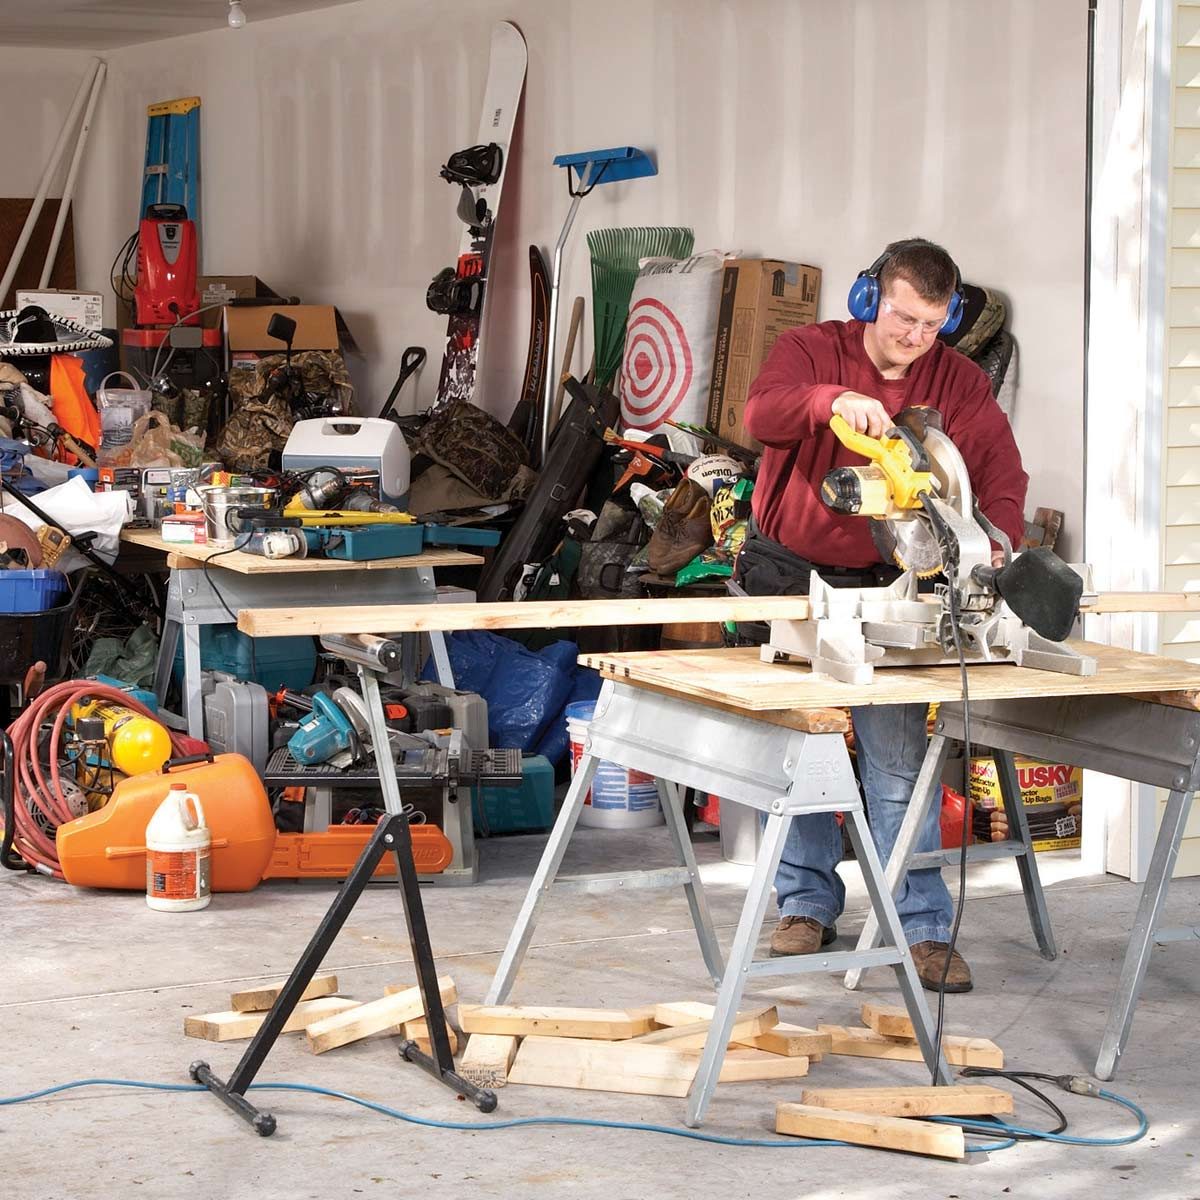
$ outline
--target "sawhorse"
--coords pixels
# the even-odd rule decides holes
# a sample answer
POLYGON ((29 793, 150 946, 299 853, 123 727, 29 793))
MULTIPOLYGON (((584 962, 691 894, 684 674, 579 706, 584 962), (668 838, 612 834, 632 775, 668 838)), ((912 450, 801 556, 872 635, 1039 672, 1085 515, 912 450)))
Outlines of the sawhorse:
POLYGON ((684 886, 705 963, 718 989, 716 1007, 688 1104, 686 1122, 698 1127, 714 1091, 744 988, 752 975, 826 972, 880 965, 893 965, 927 1066, 947 1083, 950 1071, 934 1043, 935 1030, 868 827, 844 740, 845 719, 841 714, 796 712, 756 714, 709 706, 681 696, 607 680, 598 699, 576 773, 528 891, 484 1003, 500 1004, 508 997, 552 883, 572 883, 586 891, 684 886), (792 816, 829 811, 841 811, 862 870, 871 902, 884 930, 884 944, 877 948, 754 961, 756 945, 792 816), (558 872, 600 759, 655 776, 678 866, 558 879, 558 872), (692 787, 747 805, 767 815, 765 828, 727 964, 723 964, 682 812, 677 784, 692 787))

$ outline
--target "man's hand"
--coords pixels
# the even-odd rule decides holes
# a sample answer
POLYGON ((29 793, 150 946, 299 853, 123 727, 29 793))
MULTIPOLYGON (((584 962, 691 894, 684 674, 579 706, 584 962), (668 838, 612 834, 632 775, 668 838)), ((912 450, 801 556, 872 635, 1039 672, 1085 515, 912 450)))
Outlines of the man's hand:
POLYGON ((835 398, 831 407, 832 414, 840 415, 856 432, 865 433, 874 438, 880 438, 893 424, 893 418, 889 415, 881 402, 871 397, 852 391, 845 391, 835 398))
POLYGON ((991 562, 993 567, 997 569, 1003 568, 1005 564, 1005 552, 1001 549, 992 549, 991 554, 991 562))

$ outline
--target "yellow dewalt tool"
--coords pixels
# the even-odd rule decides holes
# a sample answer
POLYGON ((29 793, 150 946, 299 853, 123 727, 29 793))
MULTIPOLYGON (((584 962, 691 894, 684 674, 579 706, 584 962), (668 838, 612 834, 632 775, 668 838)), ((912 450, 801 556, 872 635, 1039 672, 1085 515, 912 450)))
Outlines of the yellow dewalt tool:
POLYGON ((916 433, 902 425, 895 426, 878 439, 856 431, 840 415, 833 415, 829 427, 846 447, 868 459, 872 465, 857 467, 838 467, 828 473, 822 483, 822 497, 827 506, 838 512, 887 519, 921 506, 921 493, 930 493, 934 486, 929 457, 916 433))
POLYGON ((296 519, 305 527, 339 526, 343 527, 386 524, 411 525, 416 523, 416 519, 408 512, 384 513, 338 510, 308 509, 294 498, 283 511, 285 516, 296 519))

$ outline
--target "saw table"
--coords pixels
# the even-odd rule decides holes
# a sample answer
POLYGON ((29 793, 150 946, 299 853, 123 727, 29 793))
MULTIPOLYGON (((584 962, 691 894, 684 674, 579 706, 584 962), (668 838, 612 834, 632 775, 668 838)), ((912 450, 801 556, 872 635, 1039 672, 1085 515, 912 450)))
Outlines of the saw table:
MULTIPOLYGON (((720 988, 717 1011, 689 1107, 689 1121, 699 1123, 719 1073, 724 1046, 750 966, 790 815, 812 811, 846 811, 876 917, 886 941, 878 948, 869 929, 855 951, 815 955, 797 965, 781 958, 754 966, 764 971, 820 970, 857 972, 877 964, 896 967, 928 1060, 933 1052, 923 995, 912 985, 889 887, 899 878, 921 816, 913 806, 884 881, 862 814, 841 734, 845 706, 940 702, 940 723, 918 782, 918 803, 933 786, 947 738, 962 735, 961 683, 957 667, 886 668, 870 684, 851 685, 815 676, 805 664, 763 664, 756 648, 590 655, 581 660, 607 679, 585 752, 486 999, 493 1004, 507 996, 575 825, 591 775, 601 757, 656 775, 679 867, 576 879, 585 892, 615 887, 684 886, 707 967, 720 988), (767 824, 727 969, 717 946, 674 784, 704 789, 767 813, 767 824)), ((1164 930, 1159 923, 1200 769, 1200 666, 1087 642, 1075 644, 1097 659, 1096 675, 1078 676, 996 663, 969 666, 972 736, 1004 762, 1014 751, 1062 761, 1171 791, 1095 1069, 1100 1078, 1111 1078, 1124 1047, 1152 945, 1200 937, 1200 929, 1164 930)), ((720 598, 469 605, 407 605, 242 612, 238 625, 251 634, 370 632, 381 628, 429 631, 658 623, 677 620, 805 618, 809 607, 803 597, 720 598)), ((1092 613, 1195 611, 1200 608, 1200 593, 1101 593, 1082 607, 1092 613)), ((1016 855, 1038 944, 1049 958, 1055 953, 1027 831, 997 852, 1016 855)), ((1001 781, 1012 802, 1016 780, 1002 767, 1001 781)))

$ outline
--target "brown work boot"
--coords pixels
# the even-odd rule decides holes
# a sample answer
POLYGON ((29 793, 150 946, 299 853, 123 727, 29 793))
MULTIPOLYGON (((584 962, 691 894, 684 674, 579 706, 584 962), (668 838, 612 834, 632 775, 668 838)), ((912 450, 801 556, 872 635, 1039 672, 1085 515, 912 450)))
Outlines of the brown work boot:
MULTIPOLYGON (((935 992, 939 991, 949 946, 943 942, 925 941, 911 945, 910 949, 917 974, 924 988, 935 992)), ((969 967, 958 952, 951 953, 949 969, 946 976, 945 993, 960 993, 972 990, 973 985, 969 967)))
POLYGON ((801 916, 786 916, 781 919, 772 936, 770 944, 770 957, 781 957, 816 953, 820 948, 833 942, 836 937, 836 927, 824 927, 817 919, 801 916))

